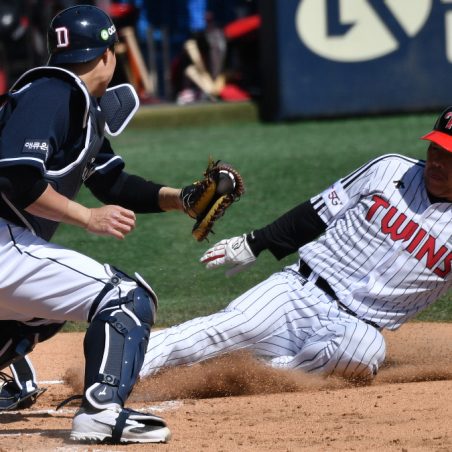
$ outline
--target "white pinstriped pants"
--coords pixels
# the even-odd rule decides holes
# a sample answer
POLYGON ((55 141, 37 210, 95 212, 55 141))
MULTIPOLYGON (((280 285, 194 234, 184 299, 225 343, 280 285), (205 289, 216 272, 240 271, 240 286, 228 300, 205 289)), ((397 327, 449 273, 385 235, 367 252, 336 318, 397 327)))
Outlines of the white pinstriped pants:
MULTIPOLYGON (((75 321, 86 321, 93 302, 101 291, 109 281, 113 273, 108 265, 103 265, 92 259, 75 251, 69 250, 35 236, 28 230, 0 219, 0 320, 13 320, 24 322, 37 318, 58 321, 70 320, 75 321)), ((116 299, 137 287, 135 281, 123 281, 105 295, 99 305, 98 310, 112 299, 116 299)))
POLYGON ((380 332, 373 327, 339 309, 335 301, 311 282, 307 281, 290 267, 275 274, 238 297, 223 310, 209 316, 197 318, 169 328, 151 333, 147 351, 141 373, 142 377, 156 372, 162 367, 196 363, 224 353, 242 349, 252 350, 256 355, 265 357, 273 367, 300 369, 307 372, 367 378, 376 374, 385 357, 385 341, 380 332))

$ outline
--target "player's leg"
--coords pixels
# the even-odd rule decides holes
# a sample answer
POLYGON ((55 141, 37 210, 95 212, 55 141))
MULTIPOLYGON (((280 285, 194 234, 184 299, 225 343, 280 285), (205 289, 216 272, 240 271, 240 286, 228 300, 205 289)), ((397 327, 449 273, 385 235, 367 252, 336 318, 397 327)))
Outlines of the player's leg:
MULTIPOLYGON (((33 319, 52 319, 56 321, 86 321, 92 304, 98 295, 109 282, 111 275, 110 267, 102 265, 88 257, 76 252, 45 241, 33 235, 26 229, 9 225, 8 228, 0 223, 0 266, 3 278, 0 294, 0 320, 15 320, 21 322, 28 322, 33 319)), ((124 290, 129 290, 136 286, 131 282, 124 290)), ((108 302, 109 293, 102 302, 108 302)))
POLYGON ((47 389, 39 388, 36 379, 36 375, 32 364, 28 357, 26 356, 10 365, 11 376, 1 372, 0 375, 0 382, 2 382, 0 390, 0 411, 4 411, 28 408, 35 403, 36 399, 47 389))
POLYGON ((154 322, 157 299, 151 288, 140 277, 136 282, 121 272, 115 271, 110 280, 110 284, 98 296, 101 307, 96 310, 96 301, 92 306, 90 312, 92 316, 84 341, 84 350, 86 363, 83 401, 82 406, 74 418, 71 439, 86 441, 110 441, 114 443, 131 442, 166 442, 170 437, 170 432, 165 423, 160 417, 130 410, 123 407, 138 377, 149 339, 150 329, 154 322), (101 304, 108 295, 109 302, 101 304))
POLYGON ((151 288, 142 280, 134 280, 106 265, 102 265, 83 255, 48 243, 32 235, 24 229, 8 225, 8 231, 0 231, 2 250, 0 257, 0 268, 4 269, 8 280, 0 294, 0 319, 7 320, 13 319, 25 322, 33 318, 51 318, 59 320, 78 320, 90 322, 84 343, 86 367, 83 406, 74 418, 71 437, 80 440, 109 440, 115 442, 163 442, 169 438, 170 433, 164 421, 160 417, 135 412, 124 408, 124 404, 137 378, 148 342, 150 329, 154 319, 154 295, 151 288), (9 271, 13 266, 16 271, 9 271))
POLYGON ((385 341, 381 333, 373 327, 347 314, 341 314, 343 318, 333 318, 323 327, 314 331, 304 343, 299 352, 293 356, 284 356, 272 359, 271 363, 274 367, 287 368, 297 368, 309 372, 320 373, 324 375, 335 375, 348 378, 368 380, 374 378, 385 358, 385 341))
MULTIPOLYGON (((0 370, 16 363, 16 362, 24 359, 26 355, 32 351, 37 343, 45 341, 54 336, 63 326, 65 322, 57 322, 49 320, 40 319, 36 319, 25 322, 19 322, 11 320, 6 320, 0 321, 0 370)), ((34 370, 29 369, 32 374, 34 370)), ((26 370, 25 373, 30 375, 26 370)))
POLYGON ((224 353, 246 348, 261 356, 269 358, 272 366, 286 368, 298 368, 308 372, 366 378, 375 374, 385 357, 385 343, 382 334, 374 328, 339 310, 336 303, 316 285, 301 278, 297 273, 288 269, 274 275, 236 299, 224 310, 210 316, 198 318, 151 334, 151 339, 141 373, 142 377, 154 373, 163 367, 195 363, 224 353))
POLYGON ((303 325, 310 333, 312 312, 308 309, 304 310, 309 303, 305 298, 303 286, 298 278, 288 272, 279 272, 241 295, 228 305, 226 309, 209 316, 197 318, 163 330, 152 333, 141 374, 142 377, 152 374, 164 367, 196 363, 229 352, 242 349, 249 349, 260 355, 271 356, 278 356, 282 354, 295 354, 299 349, 298 338, 294 338, 290 331, 294 322, 303 325))
POLYGON ((241 318, 241 314, 231 311, 221 311, 212 315, 194 319, 172 327, 151 333, 148 347, 140 375, 142 377, 152 374, 165 367, 196 363, 215 356, 246 346, 240 339, 238 343, 226 333, 222 335, 220 329, 224 325, 228 325, 228 331, 235 327, 235 322, 241 318))
POLYGON ((325 372, 349 378, 368 379, 375 377, 384 361, 386 352, 386 344, 383 336, 377 329, 359 320, 354 318, 350 321, 346 320, 333 326, 338 330, 338 334, 342 339, 336 350, 335 354, 331 358, 325 369, 325 372))

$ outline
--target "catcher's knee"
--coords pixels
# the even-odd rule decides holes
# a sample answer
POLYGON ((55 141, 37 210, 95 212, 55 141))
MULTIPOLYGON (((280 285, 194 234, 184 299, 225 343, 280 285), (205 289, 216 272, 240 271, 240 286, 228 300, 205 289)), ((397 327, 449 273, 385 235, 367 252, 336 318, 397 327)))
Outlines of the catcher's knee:
POLYGON ((37 343, 45 341, 55 335, 63 326, 65 322, 57 322, 40 319, 36 319, 28 322, 8 321, 0 321, 0 370, 12 364, 25 356, 32 351, 37 343))
POLYGON ((0 389, 0 411, 4 411, 27 408, 31 406, 36 400, 46 389, 39 388, 36 379, 36 374, 30 359, 26 356, 21 359, 16 360, 13 364, 10 365, 11 377, 4 373, 0 373, 0 382, 2 382, 0 389))
POLYGON ((140 277, 135 287, 122 297, 117 299, 111 300, 96 313, 87 331, 84 342, 85 359, 86 359, 84 394, 85 402, 98 409, 102 409, 123 406, 136 381, 143 362, 151 327, 155 321, 156 299, 155 294, 140 277))

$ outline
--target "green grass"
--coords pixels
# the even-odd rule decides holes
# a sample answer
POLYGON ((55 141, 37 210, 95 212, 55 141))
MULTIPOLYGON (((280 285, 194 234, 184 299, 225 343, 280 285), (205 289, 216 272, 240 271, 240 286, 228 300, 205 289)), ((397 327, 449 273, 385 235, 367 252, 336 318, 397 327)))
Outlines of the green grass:
MULTIPOLYGON (((198 106, 194 108, 144 108, 125 132, 111 141, 115 151, 125 159, 127 172, 137 173, 155 181, 177 187, 185 185, 200 177, 205 168, 209 155, 232 163, 242 172, 246 185, 246 194, 218 222, 209 242, 198 243, 191 237, 192 219, 177 212, 138 216, 137 229, 123 241, 93 236, 73 227, 62 226, 55 237, 57 242, 80 251, 102 262, 108 262, 129 273, 137 271, 153 286, 160 298, 157 326, 174 324, 196 316, 209 314, 223 307, 236 296, 284 265, 297 259, 294 254, 279 262, 264 252, 251 270, 226 279, 221 270, 206 271, 198 260, 207 247, 219 239, 240 234, 265 225, 286 211, 370 159, 384 153, 400 153, 414 157, 424 157, 427 144, 418 138, 432 127, 435 120, 434 114, 309 121, 278 124, 263 124, 257 121, 254 108, 247 104, 198 106)), ((422 315, 421 319, 448 321, 452 319, 451 293, 422 315)), ((98 204, 87 191, 82 191, 78 200, 92 206, 98 204)))

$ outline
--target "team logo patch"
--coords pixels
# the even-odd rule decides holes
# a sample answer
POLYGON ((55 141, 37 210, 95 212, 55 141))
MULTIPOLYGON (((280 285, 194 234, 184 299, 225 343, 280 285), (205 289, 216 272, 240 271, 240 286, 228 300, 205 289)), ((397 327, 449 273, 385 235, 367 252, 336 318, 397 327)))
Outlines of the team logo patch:
POLYGON ((403 189, 405 188, 405 184, 404 184, 403 180, 394 180, 393 182, 395 186, 396 189, 403 189))
POLYGON ((65 27, 60 27, 55 29, 55 31, 57 39, 57 48, 63 48, 68 47, 70 43, 69 36, 69 32, 67 28, 65 27))
POLYGON ((113 25, 107 29, 102 29, 100 33, 100 36, 102 40, 106 41, 108 40, 110 36, 114 35, 116 33, 116 29, 115 25, 113 25))
POLYGON ((322 197, 325 203, 325 204, 332 216, 336 215, 346 207, 349 201, 349 198, 341 183, 337 182, 332 186, 330 187, 322 193, 322 197))
POLYGON ((38 154, 43 155, 47 159, 48 154, 49 150, 49 141, 40 139, 26 139, 23 146, 22 153, 31 154, 38 154))

